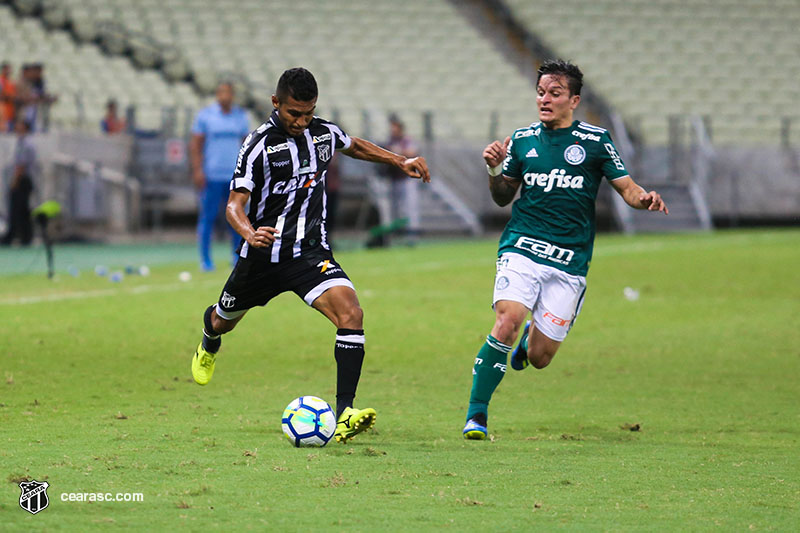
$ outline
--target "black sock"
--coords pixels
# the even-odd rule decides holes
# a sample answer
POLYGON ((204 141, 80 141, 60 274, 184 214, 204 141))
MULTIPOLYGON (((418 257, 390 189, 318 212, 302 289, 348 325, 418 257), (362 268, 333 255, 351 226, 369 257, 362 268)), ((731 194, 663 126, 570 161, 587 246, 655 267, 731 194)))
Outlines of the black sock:
POLYGON ((341 328, 337 330, 335 349, 335 358, 337 362, 337 404, 336 408, 337 420, 346 407, 352 407, 360 375, 364 357, 364 330, 346 329, 341 328))
POLYGON ((216 353, 219 351, 221 344, 221 335, 214 330, 211 318, 211 315, 216 305, 212 305, 207 308, 204 314, 204 327, 202 343, 203 349, 210 353, 216 353))
POLYGON ((487 417, 485 413, 478 412, 473 416, 470 419, 485 427, 487 426, 487 417))

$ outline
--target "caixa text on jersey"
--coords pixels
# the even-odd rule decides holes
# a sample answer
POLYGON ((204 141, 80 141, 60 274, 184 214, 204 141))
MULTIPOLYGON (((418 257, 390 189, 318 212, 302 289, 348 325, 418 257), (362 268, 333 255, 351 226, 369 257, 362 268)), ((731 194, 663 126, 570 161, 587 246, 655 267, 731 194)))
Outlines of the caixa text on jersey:
POLYGON ((287 194, 293 191, 304 188, 313 188, 320 182, 316 179, 320 173, 313 173, 301 174, 286 181, 279 181, 274 184, 272 190, 273 194, 287 194))

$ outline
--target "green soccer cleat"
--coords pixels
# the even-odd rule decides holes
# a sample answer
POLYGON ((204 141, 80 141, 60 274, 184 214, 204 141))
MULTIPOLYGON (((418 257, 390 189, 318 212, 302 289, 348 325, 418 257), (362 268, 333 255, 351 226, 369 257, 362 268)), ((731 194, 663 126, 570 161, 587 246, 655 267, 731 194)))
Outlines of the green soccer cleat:
POLYGON ((203 348, 202 343, 198 347, 192 359, 192 374, 195 382, 201 385, 206 385, 211 379, 214 373, 216 354, 207 351, 203 348))
POLYGON ((361 409, 356 409, 348 406, 342 413, 339 418, 334 436, 337 442, 344 443, 353 438, 358 434, 372 427, 375 423, 377 415, 375 410, 371 408, 361 409))

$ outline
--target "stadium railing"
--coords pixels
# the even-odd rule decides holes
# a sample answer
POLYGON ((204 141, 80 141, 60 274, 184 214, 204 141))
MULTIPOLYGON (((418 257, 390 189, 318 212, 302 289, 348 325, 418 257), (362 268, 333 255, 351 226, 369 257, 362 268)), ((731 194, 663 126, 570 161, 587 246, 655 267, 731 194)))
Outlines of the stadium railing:
POLYGON ((76 159, 68 154, 58 153, 53 156, 53 174, 55 181, 55 189, 54 198, 62 205, 62 227, 75 235, 96 237, 133 232, 139 228, 141 204, 140 185, 138 181, 122 172, 89 161, 76 159))

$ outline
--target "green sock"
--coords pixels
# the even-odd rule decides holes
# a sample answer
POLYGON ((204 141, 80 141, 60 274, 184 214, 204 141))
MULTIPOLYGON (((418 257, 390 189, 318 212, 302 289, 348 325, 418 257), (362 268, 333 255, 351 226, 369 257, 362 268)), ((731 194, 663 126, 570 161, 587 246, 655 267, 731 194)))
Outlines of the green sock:
POLYGON ((467 421, 480 412, 488 417, 488 404, 493 393, 506 373, 507 355, 511 348, 495 339, 492 335, 488 335, 485 343, 481 348, 475 360, 473 371, 473 383, 467 416, 467 421))

